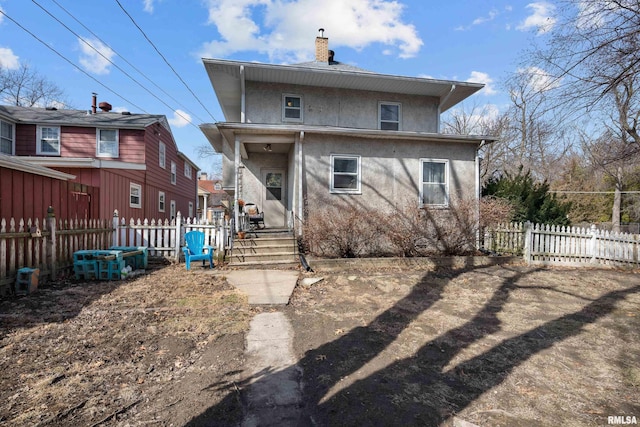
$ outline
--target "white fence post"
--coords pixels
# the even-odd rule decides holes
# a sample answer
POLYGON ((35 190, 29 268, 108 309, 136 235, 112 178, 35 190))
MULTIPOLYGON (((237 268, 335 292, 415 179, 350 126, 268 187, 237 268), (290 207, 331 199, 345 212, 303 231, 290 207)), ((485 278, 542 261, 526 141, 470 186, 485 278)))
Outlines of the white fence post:
POLYGON ((115 209, 113 215, 112 222, 113 234, 112 243, 113 241, 113 246, 120 246, 119 243, 119 213, 117 209, 115 209))
POLYGON ((47 210, 47 227, 50 233, 50 237, 46 244, 47 250, 47 260, 50 267, 50 279, 54 281, 57 277, 57 249, 56 224, 56 220, 54 210, 51 205, 47 210))
POLYGON ((595 224, 592 224, 590 230, 591 238, 590 243, 591 259, 591 263, 596 263, 597 261, 596 257, 597 253, 597 230, 595 224))
POLYGON ((175 259, 176 263, 179 263, 180 259, 180 255, 181 235, 182 237, 181 230, 181 223, 182 217, 180 212, 178 211, 176 218, 175 231, 175 240, 174 244, 175 254, 175 259))
POLYGON ((523 256, 525 261, 529 266, 531 263, 531 246, 532 226, 531 222, 527 221, 524 225, 524 241, 523 256))

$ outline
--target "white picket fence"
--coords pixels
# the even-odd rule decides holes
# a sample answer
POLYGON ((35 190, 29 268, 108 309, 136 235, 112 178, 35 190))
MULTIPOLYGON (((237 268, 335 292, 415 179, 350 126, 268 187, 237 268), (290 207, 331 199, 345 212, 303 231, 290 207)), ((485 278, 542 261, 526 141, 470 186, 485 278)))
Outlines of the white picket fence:
POLYGON ((629 266, 636 267, 640 265, 639 252, 640 236, 626 233, 616 233, 605 230, 598 230, 594 224, 588 228, 520 223, 504 224, 484 232, 483 248, 498 253, 510 253, 523 256, 526 262, 533 265, 598 266, 629 266))

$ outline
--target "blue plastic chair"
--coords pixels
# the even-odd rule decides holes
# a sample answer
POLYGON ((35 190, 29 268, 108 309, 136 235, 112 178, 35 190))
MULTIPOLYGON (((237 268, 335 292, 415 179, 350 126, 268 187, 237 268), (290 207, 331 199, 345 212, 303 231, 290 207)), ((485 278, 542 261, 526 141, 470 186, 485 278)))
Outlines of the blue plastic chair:
POLYGON ((203 260, 203 267, 204 263, 208 259, 211 268, 213 268, 213 259, 214 249, 212 246, 204 244, 205 240, 205 234, 200 231, 190 231, 185 234, 185 242, 186 246, 182 248, 185 256, 186 269, 190 271, 190 265, 191 261, 203 260))

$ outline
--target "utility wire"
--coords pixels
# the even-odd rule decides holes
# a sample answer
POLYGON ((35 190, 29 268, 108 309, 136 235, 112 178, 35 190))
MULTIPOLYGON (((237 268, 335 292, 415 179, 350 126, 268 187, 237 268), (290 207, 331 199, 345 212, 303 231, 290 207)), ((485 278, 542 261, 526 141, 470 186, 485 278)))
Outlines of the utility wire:
POLYGON ((204 109, 210 115, 213 120, 217 122, 215 118, 199 98, 182 78, 173 67, 166 58, 159 50, 133 18, 122 5, 119 0, 115 0, 118 5, 122 10, 129 18, 142 34, 148 42, 155 50, 177 77, 200 104, 204 109))
POLYGON ((197 129, 199 129, 191 120, 180 113, 150 90, 143 85, 137 80, 107 57, 90 43, 70 28, 37 2, 36 0, 31 0, 53 19, 57 21, 61 25, 98 54, 134 82, 168 108, 173 111, 179 116, 197 129))
POLYGON ((67 58, 62 54, 48 44, 18 22, 1 9, 0 8, 0 13, 24 31, 30 35, 50 50, 52 51, 68 63, 84 74, 91 79, 104 88, 117 96, 126 102, 132 105, 147 114, 151 114, 145 110, 141 107, 137 105, 106 85, 104 84, 67 58))
POLYGON ((127 64, 152 84, 160 91, 194 117, 198 119, 199 121, 204 122, 198 115, 191 111, 179 101, 172 96, 167 92, 159 85, 149 78, 144 72, 139 69, 126 59, 123 55, 118 52, 111 46, 102 39, 89 28, 85 25, 77 18, 70 12, 57 2, 57 0, 52 0, 55 4, 80 25, 94 37, 110 49, 117 55, 127 64))

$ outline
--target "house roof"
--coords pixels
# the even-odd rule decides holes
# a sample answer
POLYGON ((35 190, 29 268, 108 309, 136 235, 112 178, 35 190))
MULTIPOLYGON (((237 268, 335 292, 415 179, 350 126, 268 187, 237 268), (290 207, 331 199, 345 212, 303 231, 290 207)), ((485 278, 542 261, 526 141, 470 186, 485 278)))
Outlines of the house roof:
POLYGON ((234 141, 237 136, 241 144, 241 153, 243 158, 247 158, 247 144, 253 145, 269 143, 280 144, 289 144, 295 142, 296 135, 302 134, 316 134, 348 136, 358 138, 382 140, 407 140, 431 142, 453 142, 479 145, 496 141, 497 137, 478 135, 459 135, 411 131, 394 131, 371 129, 359 129, 339 127, 333 127, 306 125, 271 125, 247 123, 218 123, 216 124, 204 124, 199 127, 217 152, 222 152, 222 145, 223 137, 228 141, 234 141))
POLYGON ((338 62, 332 62, 327 64, 318 62, 293 65, 280 65, 204 58, 203 62, 227 122, 240 122, 242 73, 245 80, 252 81, 301 85, 380 92, 419 95, 438 98, 440 102, 440 111, 443 112, 462 101, 481 89, 485 85, 478 83, 463 82, 381 74, 364 70, 338 62))
POLYGON ((90 114, 90 110, 63 110, 27 107, 0 105, 0 115, 19 123, 30 124, 42 124, 61 125, 87 127, 100 127, 102 126, 123 128, 142 129, 154 123, 160 123, 165 127, 169 128, 164 115, 105 112, 100 111, 95 114, 90 114))
POLYGON ((29 173, 53 178, 61 180, 72 180, 76 178, 76 176, 45 167, 37 164, 33 164, 19 157, 2 154, 0 154, 0 167, 16 170, 29 173))

